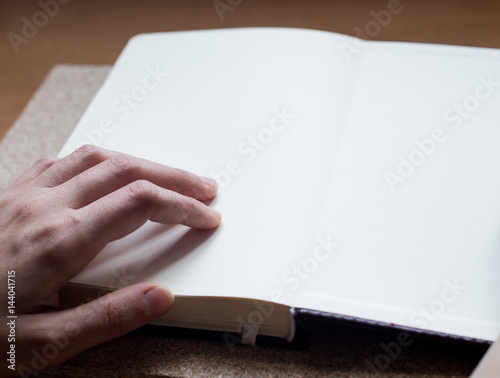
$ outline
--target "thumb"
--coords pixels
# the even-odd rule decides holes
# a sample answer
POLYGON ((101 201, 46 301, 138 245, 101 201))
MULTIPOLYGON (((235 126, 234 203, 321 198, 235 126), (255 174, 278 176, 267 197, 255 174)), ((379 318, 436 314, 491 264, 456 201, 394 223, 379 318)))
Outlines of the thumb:
MULTIPOLYGON (((32 349, 32 354, 38 350, 38 356, 45 356, 44 366, 31 366, 31 369, 36 370, 61 363, 91 347, 125 334, 148 323, 166 312, 172 307, 174 300, 173 294, 165 287, 152 283, 141 283, 118 290, 105 295, 93 301, 75 308, 51 313, 28 315, 32 317, 38 317, 38 321, 31 321, 24 324, 24 334, 29 335, 34 333, 39 335, 35 343, 40 350, 32 349), (43 353, 51 344, 52 353, 43 353)), ((29 340, 24 340, 28 344, 29 340)))

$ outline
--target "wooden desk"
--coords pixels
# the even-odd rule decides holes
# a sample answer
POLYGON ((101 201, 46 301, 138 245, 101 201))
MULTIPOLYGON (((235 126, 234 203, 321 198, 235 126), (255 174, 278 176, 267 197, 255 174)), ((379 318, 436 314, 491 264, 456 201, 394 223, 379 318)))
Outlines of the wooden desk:
MULTIPOLYGON (((72 0, 62 6, 44 23, 43 17, 38 21, 41 26, 32 32, 32 36, 17 44, 18 53, 6 36, 12 32, 22 37, 23 17, 32 20, 34 15, 42 9, 36 0, 0 1, 1 29, 0 56, 0 137, 8 130, 52 66, 63 63, 82 64, 113 64, 128 39, 137 33, 179 30, 254 26, 281 26, 319 29, 354 35, 356 26, 362 29, 374 18, 373 13, 387 8, 388 0, 329 1, 325 0, 244 0, 231 11, 224 12, 222 21, 214 8, 212 0, 203 1, 197 0, 170 1, 152 0, 72 0)), ((468 1, 440 0, 401 0, 402 11, 391 18, 390 22, 369 38, 379 40, 390 40, 469 45, 489 47, 500 47, 500 2, 485 0, 468 1)))

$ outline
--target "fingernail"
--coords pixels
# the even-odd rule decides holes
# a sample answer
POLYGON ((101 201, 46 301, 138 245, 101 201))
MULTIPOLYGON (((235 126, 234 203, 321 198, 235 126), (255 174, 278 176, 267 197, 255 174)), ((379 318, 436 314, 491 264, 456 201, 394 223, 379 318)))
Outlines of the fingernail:
POLYGON ((216 216, 219 218, 222 218, 222 213, 217 210, 213 208, 210 208, 211 212, 216 216))
POLYGON ((218 184, 217 183, 214 179, 200 176, 200 179, 207 185, 214 189, 216 189, 218 188, 218 184))
POLYGON ((161 315, 167 312, 172 306, 174 302, 174 295, 170 290, 165 287, 161 286, 157 286, 145 293, 144 297, 144 301, 146 312, 147 317, 156 317, 161 315))

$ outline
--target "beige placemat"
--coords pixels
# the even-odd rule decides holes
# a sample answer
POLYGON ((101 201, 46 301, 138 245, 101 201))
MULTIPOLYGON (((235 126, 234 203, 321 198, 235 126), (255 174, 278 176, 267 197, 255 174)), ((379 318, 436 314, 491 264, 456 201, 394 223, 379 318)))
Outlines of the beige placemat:
MULTIPOLYGON (((386 350, 398 340, 396 334, 316 322, 312 324, 311 346, 305 350, 293 350, 282 347, 260 346, 254 348, 240 345, 229 348, 224 342, 221 335, 210 337, 180 335, 168 328, 149 326, 117 339, 93 348, 58 367, 46 370, 39 376, 104 377, 220 377, 293 377, 306 376, 311 377, 328 376, 337 377, 360 376, 404 377, 425 376, 431 377, 468 376, 486 349, 482 346, 459 344, 441 340, 421 340, 414 338, 412 345, 400 348, 400 353, 389 356, 386 350)), ((109 66, 74 66, 62 65, 53 69, 1 143, 0 148, 0 191, 41 156, 57 154, 88 104, 109 72, 109 66)))
POLYGON ((13 179, 32 165, 38 158, 49 155, 56 155, 75 126, 96 92, 102 84, 110 70, 110 66, 75 66, 62 65, 54 67, 28 104, 21 115, 3 139, 0 145, 0 190, 4 189, 13 179))

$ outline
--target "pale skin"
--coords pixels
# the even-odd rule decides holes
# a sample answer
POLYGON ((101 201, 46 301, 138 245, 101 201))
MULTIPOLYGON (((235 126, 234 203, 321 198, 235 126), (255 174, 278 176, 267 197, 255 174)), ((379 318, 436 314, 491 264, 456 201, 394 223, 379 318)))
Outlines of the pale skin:
MULTIPOLYGON (((78 325, 77 335, 72 334, 64 348, 46 350, 48 366, 57 365, 91 347, 129 332, 151 321, 169 310, 174 300, 172 293, 166 288, 154 283, 143 283, 126 287, 71 310, 59 310, 59 291, 69 280, 83 269, 108 243, 128 235, 149 220, 165 224, 181 224, 198 229, 213 229, 220 224, 221 214, 205 204, 217 194, 216 181, 138 158, 90 146, 84 146, 63 159, 45 158, 39 160, 0 195, 0 243, 1 263, 0 276, 2 299, 1 345, 4 352, 9 350, 10 344, 7 340, 9 329, 4 320, 8 314, 8 271, 15 271, 15 305, 16 323, 15 348, 16 368, 21 365, 32 369, 33 351, 40 353, 50 344, 57 345, 65 336, 65 325, 78 325)), ((8 369, 4 358, 1 375, 15 376, 19 372, 8 369)))
MULTIPOLYGON (((33 370, 33 351, 42 355, 47 345, 61 345, 62 338, 69 341, 59 348, 46 359, 47 366, 57 365, 91 347, 129 332, 151 321, 169 310, 174 300, 172 293, 166 288, 154 283, 143 283, 121 289, 71 310, 59 310, 59 292, 66 282, 79 272, 110 242, 123 237, 137 229, 148 220, 166 224, 180 224, 199 229, 212 229, 220 224, 221 214, 206 205, 217 194, 217 185, 213 180, 130 156, 90 146, 84 146, 64 159, 42 158, 0 195, 0 283, 2 321, 0 325, 2 351, 8 351, 11 344, 8 340, 9 328, 4 321, 8 315, 8 271, 15 271, 15 303, 16 325, 15 346, 16 368, 21 365, 33 370), (78 332, 67 335, 67 325, 78 325, 78 332)), ((500 376, 500 339, 492 347, 474 373, 474 377, 487 377, 500 376)), ((17 376, 19 371, 8 369, 4 358, 0 376, 17 376)))

